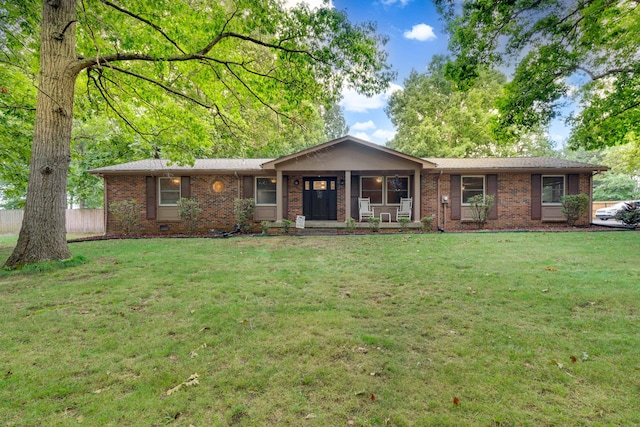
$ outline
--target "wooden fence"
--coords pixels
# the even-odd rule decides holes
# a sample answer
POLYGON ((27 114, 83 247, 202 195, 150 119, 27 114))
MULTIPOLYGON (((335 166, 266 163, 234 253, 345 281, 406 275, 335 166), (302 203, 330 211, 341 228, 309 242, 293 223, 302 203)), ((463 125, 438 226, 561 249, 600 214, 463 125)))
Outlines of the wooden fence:
MULTIPOLYGON (((105 232, 104 221, 104 209, 66 209, 66 228, 68 233, 87 234, 101 234, 105 232)), ((0 210, 0 234, 17 234, 20 229, 23 217, 23 210, 0 210)))

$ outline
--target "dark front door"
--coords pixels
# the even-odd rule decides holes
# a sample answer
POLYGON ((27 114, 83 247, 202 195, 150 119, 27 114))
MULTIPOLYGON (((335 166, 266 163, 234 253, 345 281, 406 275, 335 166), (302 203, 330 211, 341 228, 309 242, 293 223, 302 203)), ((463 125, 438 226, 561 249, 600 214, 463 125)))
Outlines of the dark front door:
POLYGON ((337 189, 336 178, 304 178, 303 197, 303 214, 307 220, 337 220, 337 189))

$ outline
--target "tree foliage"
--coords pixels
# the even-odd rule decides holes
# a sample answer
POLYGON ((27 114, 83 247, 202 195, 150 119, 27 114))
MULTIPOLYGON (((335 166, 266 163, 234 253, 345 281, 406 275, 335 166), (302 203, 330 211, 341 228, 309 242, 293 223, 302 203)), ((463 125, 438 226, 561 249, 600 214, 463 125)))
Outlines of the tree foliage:
POLYGON ((571 145, 592 149, 632 142, 637 145, 640 128, 640 59, 637 52, 640 41, 640 2, 633 0, 612 1, 604 0, 571 0, 559 2, 554 0, 523 0, 505 2, 464 0, 461 5, 453 0, 436 0, 436 4, 444 15, 451 35, 450 47, 456 59, 448 67, 448 74, 459 82, 469 82, 478 77, 480 67, 487 64, 503 66, 515 63, 513 79, 506 87, 506 93, 500 105, 500 125, 507 130, 513 125, 529 128, 547 124, 559 113, 567 96, 575 96, 578 107, 569 122, 572 126, 571 145))
POLYGON ((325 109, 322 115, 324 122, 324 132, 327 140, 333 140, 347 135, 349 131, 349 127, 346 122, 342 107, 337 103, 333 103, 329 108, 325 109))
POLYGON ((386 40, 377 34, 372 23, 351 24, 343 12, 327 7, 311 9, 303 4, 289 10, 276 0, 234 0, 219 2, 176 0, 145 1, 89 0, 22 1, 0 0, 0 74, 8 69, 39 71, 34 133, 24 220, 17 246, 6 264, 11 267, 70 255, 64 239, 64 219, 65 191, 71 158, 72 123, 74 94, 84 94, 92 111, 106 112, 136 134, 138 147, 148 154, 156 154, 180 162, 189 162, 213 144, 243 149, 266 135, 256 118, 268 117, 277 130, 305 129, 309 122, 322 133, 318 106, 328 106, 336 102, 343 87, 351 86, 361 93, 370 95, 384 90, 393 76, 382 48, 386 40), (53 203, 42 203, 45 193, 53 203))
POLYGON ((503 91, 505 77, 500 73, 485 69, 479 70, 478 78, 464 91, 458 89, 445 75, 446 56, 435 56, 425 73, 412 72, 404 82, 404 90, 393 92, 386 111, 398 132, 389 145, 393 148, 411 155, 427 157, 463 157, 533 155, 549 152, 549 144, 539 131, 498 143, 493 130, 493 123, 497 117, 496 102, 503 91))

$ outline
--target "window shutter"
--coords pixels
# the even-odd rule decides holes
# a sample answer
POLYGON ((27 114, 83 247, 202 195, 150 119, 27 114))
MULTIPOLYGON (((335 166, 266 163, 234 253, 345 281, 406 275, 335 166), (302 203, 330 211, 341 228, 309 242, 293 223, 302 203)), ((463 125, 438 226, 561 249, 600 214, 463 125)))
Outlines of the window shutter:
POLYGON ((542 215, 542 207, 541 203, 542 191, 542 175, 538 174, 531 174, 531 220, 540 220, 542 215))
POLYGON ((282 202, 283 218, 289 218, 288 214, 289 209, 288 196, 288 182, 289 178, 288 175, 283 175, 282 192, 283 190, 282 198, 282 202))
POLYGON ((568 177, 567 194, 570 195, 574 195, 579 194, 579 175, 577 174, 569 174, 568 177))
POLYGON ((244 176, 243 179, 243 198, 253 198, 254 196, 254 177, 252 176, 244 176))
POLYGON ((451 220, 457 220, 461 219, 461 175, 450 175, 450 198, 451 220))
POLYGON ((191 192, 190 177, 188 176, 182 176, 181 179, 181 198, 191 198, 191 192))
POLYGON ((498 174, 490 174, 486 176, 487 189, 486 187, 486 194, 494 196, 494 204, 491 211, 490 210, 488 219, 494 220, 498 219, 498 174))
POLYGON ((157 195, 156 186, 157 179, 153 176, 146 176, 146 219, 152 220, 156 218, 156 206, 157 204, 156 199, 157 195))

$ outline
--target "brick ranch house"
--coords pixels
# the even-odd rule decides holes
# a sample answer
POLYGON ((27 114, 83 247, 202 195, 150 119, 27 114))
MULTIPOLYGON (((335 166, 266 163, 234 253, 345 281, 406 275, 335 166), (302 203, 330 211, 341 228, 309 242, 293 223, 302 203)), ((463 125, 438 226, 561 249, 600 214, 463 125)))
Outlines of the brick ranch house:
MULTIPOLYGON (((176 204, 179 198, 192 198, 198 201, 202 210, 199 223, 200 231, 215 229, 230 230, 234 224, 234 198, 255 198, 254 222, 270 221, 278 224, 284 219, 294 220, 298 215, 306 216, 306 227, 323 226, 342 227, 348 217, 359 218, 358 197, 369 197, 376 217, 384 213, 382 226, 398 226, 395 216, 401 197, 411 197, 413 202, 411 221, 418 223, 423 216, 434 216, 434 223, 447 230, 475 229, 467 199, 475 194, 490 194, 495 196, 495 205, 486 224, 486 229, 525 229, 565 225, 566 219, 561 211, 560 198, 567 194, 592 194, 592 176, 608 167, 553 158, 537 157, 454 159, 450 158, 418 158, 349 136, 345 136, 277 159, 198 159, 193 166, 168 165, 165 160, 145 160, 94 169, 88 172, 104 178, 106 207, 113 202, 133 199, 143 204, 141 233, 183 232, 176 204)), ((106 234, 117 234, 120 230, 109 209, 105 209, 106 234)), ((576 224, 587 225, 592 215, 588 211, 576 224)))

